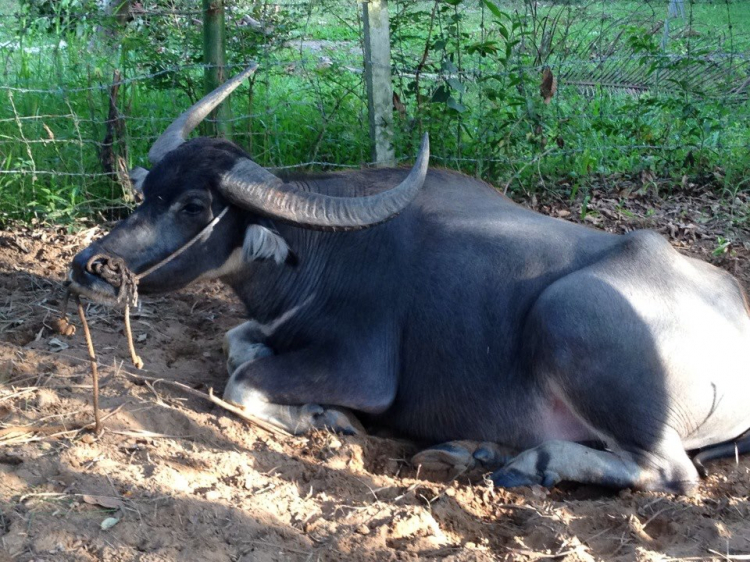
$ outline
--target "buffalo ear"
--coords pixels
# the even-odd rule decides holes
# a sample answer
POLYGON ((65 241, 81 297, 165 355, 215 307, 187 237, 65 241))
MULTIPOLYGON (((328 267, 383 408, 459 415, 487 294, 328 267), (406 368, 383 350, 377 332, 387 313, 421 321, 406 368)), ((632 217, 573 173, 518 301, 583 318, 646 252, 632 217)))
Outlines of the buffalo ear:
POLYGON ((253 224, 248 227, 245 234, 242 251, 243 262, 247 263, 269 259, 271 259, 278 264, 287 263, 293 265, 297 263, 297 258, 291 250, 285 240, 278 232, 271 228, 257 224, 253 224))
POLYGON ((140 167, 135 167, 130 170, 129 175, 133 190, 142 198, 143 194, 143 184, 149 172, 147 169, 140 167))

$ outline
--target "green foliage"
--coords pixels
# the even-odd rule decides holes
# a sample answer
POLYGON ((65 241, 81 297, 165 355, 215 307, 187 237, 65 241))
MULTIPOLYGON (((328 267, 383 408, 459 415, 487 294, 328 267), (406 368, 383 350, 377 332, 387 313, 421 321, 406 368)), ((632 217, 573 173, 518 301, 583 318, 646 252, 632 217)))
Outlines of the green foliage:
POLYGON ((59 38, 71 35, 83 36, 89 32, 93 25, 88 16, 97 12, 96 0, 20 0, 18 13, 19 19, 19 33, 38 34, 50 34, 59 38))
MULTIPOLYGON (((438 75, 438 82, 411 80, 400 90, 401 98, 413 101, 415 128, 429 130, 438 143, 433 143, 435 154, 448 154, 443 163, 482 176, 498 184, 528 190, 560 183, 572 191, 605 174, 622 173, 638 176, 641 172, 678 179, 686 174, 702 178, 717 177, 712 172, 720 168, 725 178, 746 175, 750 167, 750 152, 737 160, 727 158, 728 146, 740 147, 750 127, 750 107, 737 99, 731 106, 695 79, 702 65, 711 70, 713 47, 690 28, 677 34, 665 50, 661 34, 637 25, 595 26, 597 17, 605 22, 641 8, 627 0, 600 6, 588 4, 583 18, 581 8, 562 1, 542 12, 535 2, 502 3, 484 0, 479 18, 468 2, 435 3, 433 11, 425 10, 425 3, 415 3, 401 11, 394 24, 396 42, 422 41, 423 72, 438 75), (653 88, 642 94, 613 90, 579 91, 572 87, 559 90, 548 106, 539 94, 542 65, 551 64, 556 75, 570 58, 583 67, 582 58, 593 57, 617 44, 641 69, 640 73, 653 88), (590 42, 581 38, 589 33, 590 42)), ((743 81, 742 70, 737 67, 736 84, 743 81)), ((720 21, 726 14, 711 14, 720 21)), ((624 74, 635 72, 630 66, 624 74)))
MULTIPOLYGON (((127 148, 127 166, 149 166, 146 157, 150 145, 176 115, 203 94, 201 26, 195 21, 195 2, 172 0, 162 13, 151 16, 136 15, 124 26, 103 14, 85 21, 93 22, 85 32, 70 31, 62 44, 51 26, 53 21, 72 21, 74 9, 83 8, 83 4, 72 5, 68 11, 51 13, 22 8, 14 20, 16 46, 6 53, 11 76, 0 92, 0 186, 0 223, 10 218, 35 218, 67 223, 79 215, 122 206, 122 186, 104 172, 100 152, 106 129, 110 88, 116 68, 125 79, 118 94, 118 109, 124 114, 123 127, 114 142, 121 149, 127 148)), ((305 74, 289 73, 281 61, 297 55, 286 44, 304 17, 299 4, 283 11, 244 2, 240 13, 264 22, 274 32, 266 34, 236 25, 227 44, 228 59, 241 68, 250 60, 259 60, 264 71, 229 100, 236 114, 244 117, 235 121, 235 140, 252 151, 259 163, 281 167, 308 160, 339 162, 362 161, 368 152, 366 129, 351 126, 351 118, 360 120, 367 106, 354 92, 360 93, 361 78, 348 71, 305 69, 305 74)))
MULTIPOLYGON (((587 3, 585 8, 565 2, 470 0, 431 1, 390 0, 390 11, 396 109, 396 153, 407 158, 415 153, 422 133, 430 132, 434 165, 459 169, 511 190, 555 189, 573 197, 585 197, 604 175, 673 178, 678 190, 683 176, 713 183, 729 197, 750 188, 750 103, 738 96, 730 100, 716 93, 728 90, 725 85, 693 79, 703 69, 710 73, 717 59, 710 52, 743 53, 750 47, 750 11, 742 9, 743 2, 691 4, 691 20, 672 22, 673 33, 665 46, 662 31, 653 31, 654 14, 645 3, 626 0, 587 3), (649 85, 647 91, 629 92, 599 84, 583 89, 567 84, 563 73, 573 67, 592 71, 610 54, 630 62, 626 73, 637 71, 649 85), (561 84, 548 105, 539 93, 543 67, 549 66, 561 84)), ((202 95, 203 81, 200 3, 192 0, 153 0, 143 3, 150 13, 135 13, 126 24, 97 10, 92 0, 21 0, 1 34, 18 47, 2 51, 6 72, 0 85, 0 206, 4 217, 43 218, 60 222, 122 205, 122 187, 103 171, 100 150, 105 136, 113 71, 119 70, 124 78, 117 104, 125 123, 114 141, 129 166, 147 166, 146 154, 155 137, 182 110, 202 95)), ((231 98, 234 138, 263 165, 281 167, 315 161, 315 166, 358 165, 369 160, 366 101, 361 73, 360 28, 355 4, 333 0, 281 3, 278 10, 268 2, 228 1, 227 59, 237 68, 257 59, 261 70, 231 98), (237 22, 245 15, 265 24, 268 34, 237 22), (303 46, 300 40, 317 43, 315 48, 303 46)), ((740 83, 750 77, 740 56, 726 79, 740 83)))

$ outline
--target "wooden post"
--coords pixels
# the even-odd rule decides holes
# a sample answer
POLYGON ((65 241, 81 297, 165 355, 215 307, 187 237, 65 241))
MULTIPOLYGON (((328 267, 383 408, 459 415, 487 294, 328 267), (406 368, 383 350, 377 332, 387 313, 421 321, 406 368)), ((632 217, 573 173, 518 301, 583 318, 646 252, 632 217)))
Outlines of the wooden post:
MULTIPOLYGON (((205 94, 209 93, 226 81, 225 73, 226 55, 225 25, 224 10, 224 0, 203 0, 204 19, 203 24, 204 56, 205 69, 204 74, 204 86, 205 94)), ((230 113, 228 104, 224 102, 210 114, 208 120, 211 124, 206 132, 206 136, 216 136, 227 137, 231 136, 230 113)))
POLYGON ((369 126, 372 149, 372 160, 381 166, 395 166, 393 119, 393 93, 391 75, 389 25, 387 0, 368 0, 363 3, 364 45, 364 62, 368 101, 369 126))

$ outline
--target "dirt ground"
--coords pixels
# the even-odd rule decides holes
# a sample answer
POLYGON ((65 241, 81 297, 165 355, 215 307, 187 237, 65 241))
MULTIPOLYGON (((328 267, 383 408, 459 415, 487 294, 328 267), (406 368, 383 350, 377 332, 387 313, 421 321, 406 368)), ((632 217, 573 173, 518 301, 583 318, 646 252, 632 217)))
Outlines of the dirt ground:
MULTIPOLYGON (((95 227, 72 235, 51 227, 17 227, 0 233, 0 561, 103 560, 107 561, 446 560, 729 560, 750 552, 750 457, 712 463, 709 477, 690 498, 627 491, 617 494, 585 486, 567 486, 550 491, 540 488, 507 491, 493 488, 478 474, 446 482, 423 474, 408 463, 416 444, 382 437, 343 437, 321 432, 305 437, 278 437, 253 427, 209 402, 139 375, 180 382, 200 390, 222 392, 226 377, 221 348, 222 333, 242 321, 241 307, 231 294, 216 284, 199 285, 166 297, 145 299, 133 318, 136 346, 147 367, 139 372, 129 363, 120 314, 92 304, 88 308, 101 369, 101 405, 106 430, 99 438, 80 426, 92 420, 92 388, 83 335, 66 338, 51 330, 61 299, 61 282, 73 254, 103 232, 95 227)), ((618 232, 645 227, 660 230, 681 250, 709 260, 739 276, 746 288, 750 279, 750 238, 740 211, 749 207, 746 200, 723 202, 688 185, 667 202, 626 184, 590 198, 588 203, 529 199, 524 204, 563 218, 618 232)))

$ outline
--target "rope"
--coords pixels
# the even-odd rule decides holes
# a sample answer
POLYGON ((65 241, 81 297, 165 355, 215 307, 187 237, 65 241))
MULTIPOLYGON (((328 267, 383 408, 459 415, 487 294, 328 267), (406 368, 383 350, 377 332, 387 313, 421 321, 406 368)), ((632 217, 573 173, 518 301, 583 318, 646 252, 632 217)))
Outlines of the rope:
POLYGON ((130 325, 127 317, 130 306, 136 306, 138 301, 138 293, 137 286, 139 281, 172 261, 198 242, 208 238, 216 224, 225 216, 229 209, 228 205, 203 228, 200 232, 179 248, 160 261, 140 273, 136 274, 129 269, 123 259, 100 253, 93 256, 89 259, 85 267, 86 271, 101 278, 117 290, 117 302, 126 304, 126 325, 130 325))
POLYGON ((123 302, 135 306, 137 303, 137 283, 138 279, 127 267, 124 260, 104 254, 96 254, 90 258, 85 267, 86 271, 99 277, 118 290, 117 298, 117 302, 123 302))
POLYGON ((138 369, 142 369, 144 365, 143 360, 137 354, 135 350, 130 321, 130 306, 126 304, 124 314, 125 332, 132 363, 138 369))
MULTIPOLYGON (((152 273, 170 262, 196 243, 207 238, 215 226, 228 212, 228 205, 197 234, 182 246, 162 260, 139 274, 133 273, 122 258, 110 256, 106 254, 96 254, 89 259, 84 269, 88 272, 99 277, 117 290, 117 302, 125 304, 124 315, 125 333, 132 362, 137 369, 143 369, 144 361, 137 355, 134 344, 130 319, 130 307, 137 305, 138 295, 137 286, 140 279, 152 273)), ((75 298, 88 349, 93 381, 93 401, 96 435, 100 435, 102 430, 99 410, 99 379, 95 349, 80 297, 76 293, 75 298)), ((68 321, 67 312, 72 285, 68 281, 59 319, 52 324, 58 333, 71 337, 75 332, 75 326, 68 321)))
POLYGON ((136 282, 164 266, 180 255, 197 242, 204 240, 210 235, 215 225, 225 216, 229 209, 228 205, 196 235, 190 240, 171 254, 153 266, 142 272, 134 276, 135 283, 136 282))
POLYGON ((95 423, 94 431, 96 435, 100 435, 102 431, 99 409, 99 380, 97 362, 93 343, 83 307, 79 297, 76 294, 76 298, 78 312, 83 328, 87 344, 92 374, 93 384, 93 403, 95 423))

